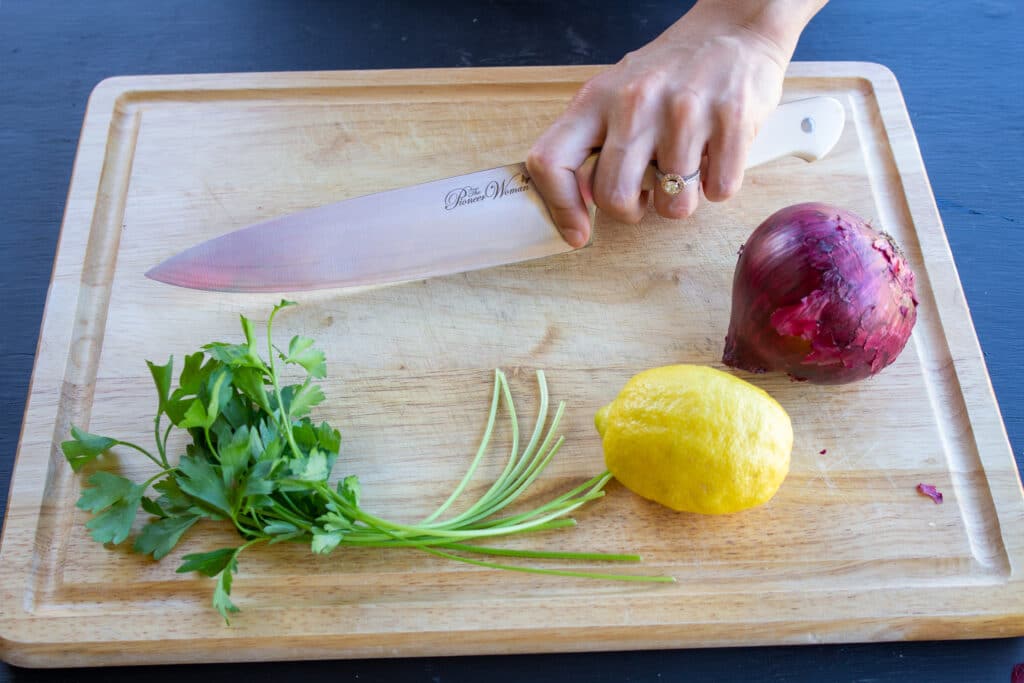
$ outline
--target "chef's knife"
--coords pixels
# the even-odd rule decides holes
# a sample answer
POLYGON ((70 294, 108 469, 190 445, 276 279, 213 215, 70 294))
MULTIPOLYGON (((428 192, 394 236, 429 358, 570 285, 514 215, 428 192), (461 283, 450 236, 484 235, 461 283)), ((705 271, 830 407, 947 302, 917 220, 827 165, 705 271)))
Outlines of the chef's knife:
MULTIPOLYGON (((523 163, 516 164, 353 198, 279 217, 240 229, 196 245, 164 261, 145 274, 151 279, 193 289, 232 292, 279 292, 372 285, 414 280, 512 263, 574 251, 559 234, 523 163)), ((820 159, 834 147, 844 127, 845 113, 841 103, 830 97, 814 97, 780 105, 764 122, 748 154, 747 169, 788 155, 811 161, 820 159)), ((656 180, 653 165, 645 176, 644 187, 651 190, 656 180)))

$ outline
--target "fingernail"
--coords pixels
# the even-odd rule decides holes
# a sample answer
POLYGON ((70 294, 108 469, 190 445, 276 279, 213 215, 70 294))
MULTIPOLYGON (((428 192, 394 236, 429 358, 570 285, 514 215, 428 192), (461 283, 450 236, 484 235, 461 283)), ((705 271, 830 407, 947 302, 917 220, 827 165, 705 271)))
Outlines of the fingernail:
POLYGON ((576 248, 584 246, 585 240, 583 233, 576 229, 566 229, 563 233, 563 237, 567 243, 576 248))

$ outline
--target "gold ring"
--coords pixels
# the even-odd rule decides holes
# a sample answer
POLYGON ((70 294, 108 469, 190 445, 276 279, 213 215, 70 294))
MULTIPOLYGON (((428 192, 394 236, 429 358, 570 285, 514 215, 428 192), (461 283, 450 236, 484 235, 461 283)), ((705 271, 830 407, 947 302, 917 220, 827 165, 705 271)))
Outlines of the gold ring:
POLYGON ((700 178, 700 171, 699 169, 691 174, 684 176, 673 173, 663 173, 659 170, 655 168, 655 172, 661 187, 668 195, 677 195, 690 185, 698 182, 700 178))

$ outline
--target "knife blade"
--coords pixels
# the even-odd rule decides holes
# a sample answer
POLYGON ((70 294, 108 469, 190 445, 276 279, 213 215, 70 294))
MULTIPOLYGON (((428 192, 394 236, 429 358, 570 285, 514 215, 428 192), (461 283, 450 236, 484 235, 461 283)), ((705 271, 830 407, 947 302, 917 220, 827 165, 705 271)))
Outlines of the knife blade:
MULTIPOLYGON (((387 284, 474 270, 566 253, 574 250, 559 234, 523 163, 514 164, 357 197, 267 220, 202 242, 164 260, 145 274, 149 279, 192 289, 227 292, 281 292, 387 284)), ((813 161, 825 156, 837 143, 845 122, 845 109, 831 97, 813 97, 780 105, 764 122, 748 154, 747 169, 790 155, 813 161)), ((654 188, 655 170, 652 164, 644 178, 644 189, 654 188)), ((591 170, 596 154, 588 160, 591 170)))

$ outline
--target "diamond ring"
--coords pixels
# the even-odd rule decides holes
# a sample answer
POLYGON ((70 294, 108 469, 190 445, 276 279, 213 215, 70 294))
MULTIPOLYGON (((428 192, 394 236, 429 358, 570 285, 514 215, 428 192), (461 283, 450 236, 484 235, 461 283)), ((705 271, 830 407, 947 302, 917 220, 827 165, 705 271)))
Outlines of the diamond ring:
POLYGON ((677 195, 690 185, 698 182, 700 178, 700 171, 699 169, 691 174, 684 176, 673 173, 662 173, 659 169, 655 168, 655 173, 661 187, 668 195, 677 195))

